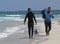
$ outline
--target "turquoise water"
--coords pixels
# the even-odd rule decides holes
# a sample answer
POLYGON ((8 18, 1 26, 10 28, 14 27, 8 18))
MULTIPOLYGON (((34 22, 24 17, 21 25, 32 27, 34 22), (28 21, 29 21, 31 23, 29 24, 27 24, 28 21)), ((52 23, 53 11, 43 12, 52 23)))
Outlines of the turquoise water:
MULTIPOLYGON (((25 17, 27 12, 0 12, 0 38, 5 37, 6 37, 11 34, 15 32, 19 29, 21 28, 17 26, 18 27, 9 27, 8 25, 12 26, 9 24, 13 23, 12 24, 17 22, 14 21, 23 21, 25 17), (12 21, 12 22, 11 23, 11 21, 12 21), (6 32, 6 33, 5 34, 5 32, 6 32)), ((42 14, 39 13, 41 12, 34 12, 35 14, 36 19, 41 21, 42 19, 42 14)), ((56 20, 60 20, 60 13, 53 12, 55 13, 53 14, 55 18, 53 19, 56 20)))
MULTIPOLYGON (((25 17, 27 12, 0 12, 0 21, 7 20, 14 20, 19 21, 23 21, 25 17)), ((33 12, 35 13, 35 17, 38 19, 42 19, 42 14, 39 13, 41 12, 33 12)), ((60 13, 53 12, 55 13, 53 14, 55 18, 53 18, 59 20, 60 18, 60 13)))
MULTIPOLYGON (((24 21, 24 18, 25 18, 27 12, 0 12, 0 36, 4 36, 4 33, 5 35, 8 35, 16 31, 16 30, 19 29, 20 27, 17 26, 17 27, 8 27, 8 25, 10 25, 12 23, 13 24, 13 23, 16 23, 15 21, 24 21), (5 32, 7 32, 5 33, 5 32), (12 21, 12 22, 11 22, 12 21), (9 32, 9 33, 8 33, 9 32)), ((42 21, 42 14, 40 14, 40 12, 34 12, 35 13, 35 16, 37 20, 39 20, 42 21)), ((54 18, 54 20, 60 20, 60 13, 55 13, 53 14, 55 18, 54 18)))

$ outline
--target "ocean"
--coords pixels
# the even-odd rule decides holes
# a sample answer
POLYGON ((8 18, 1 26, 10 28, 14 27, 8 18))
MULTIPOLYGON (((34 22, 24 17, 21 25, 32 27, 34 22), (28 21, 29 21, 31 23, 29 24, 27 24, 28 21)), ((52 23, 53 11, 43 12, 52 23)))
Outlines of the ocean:
MULTIPOLYGON (((0 38, 4 38, 7 37, 15 32, 19 29, 21 28, 19 26, 10 26, 12 27, 8 26, 15 23, 17 25, 16 22, 16 21, 21 22, 19 21, 24 21, 24 19, 26 15, 27 12, 25 11, 20 11, 16 12, 0 12, 0 38)), ((42 21, 43 19, 42 18, 42 14, 38 11, 34 11, 36 12, 33 12, 37 20, 38 20, 42 21)), ((60 11, 59 13, 57 12, 53 12, 54 18, 53 20, 55 20, 59 21, 60 19, 60 11)))
MULTIPOLYGON (((17 11, 19 12, 0 12, 0 21, 12 21, 10 20, 14 21, 12 20, 17 21, 23 21, 25 17, 27 12, 25 11, 19 11, 21 12, 17 11)), ((42 20, 42 14, 38 11, 36 11, 35 13, 34 11, 36 19, 38 20, 42 20)), ((59 20, 60 18, 60 12, 54 12, 56 11, 53 12, 54 18, 55 20, 59 20)))

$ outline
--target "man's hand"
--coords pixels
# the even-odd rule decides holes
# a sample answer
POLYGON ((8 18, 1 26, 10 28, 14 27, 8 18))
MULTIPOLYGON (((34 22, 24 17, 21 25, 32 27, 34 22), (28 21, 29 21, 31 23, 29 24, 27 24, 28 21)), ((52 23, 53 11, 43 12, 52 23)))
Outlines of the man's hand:
POLYGON ((51 17, 54 18, 54 16, 51 17))
POLYGON ((37 25, 37 22, 35 22, 35 25, 37 25))

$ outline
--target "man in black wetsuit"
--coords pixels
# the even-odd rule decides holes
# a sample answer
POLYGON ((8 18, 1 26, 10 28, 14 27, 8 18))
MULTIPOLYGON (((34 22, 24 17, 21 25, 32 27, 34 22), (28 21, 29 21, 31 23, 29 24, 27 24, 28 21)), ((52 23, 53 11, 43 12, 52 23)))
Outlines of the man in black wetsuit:
POLYGON ((25 24, 27 17, 28 19, 28 26, 29 38, 33 38, 33 34, 34 28, 34 19, 36 24, 37 24, 37 22, 35 18, 34 14, 31 10, 31 8, 28 8, 28 13, 27 13, 25 18, 24 23, 25 24))

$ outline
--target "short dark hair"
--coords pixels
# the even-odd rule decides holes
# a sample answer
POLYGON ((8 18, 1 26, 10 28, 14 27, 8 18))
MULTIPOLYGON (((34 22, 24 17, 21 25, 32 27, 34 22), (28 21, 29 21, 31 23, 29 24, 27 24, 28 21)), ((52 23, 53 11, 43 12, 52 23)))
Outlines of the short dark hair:
POLYGON ((28 11, 32 9, 30 8, 28 8, 28 11))
POLYGON ((52 7, 47 7, 50 8, 52 7))

